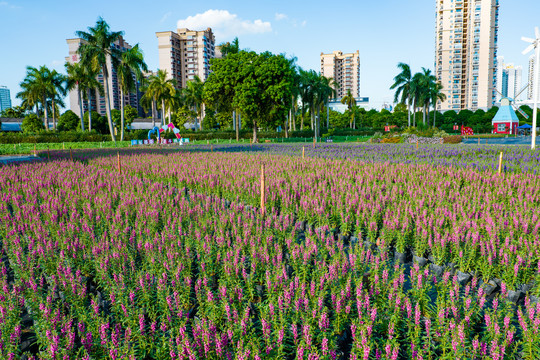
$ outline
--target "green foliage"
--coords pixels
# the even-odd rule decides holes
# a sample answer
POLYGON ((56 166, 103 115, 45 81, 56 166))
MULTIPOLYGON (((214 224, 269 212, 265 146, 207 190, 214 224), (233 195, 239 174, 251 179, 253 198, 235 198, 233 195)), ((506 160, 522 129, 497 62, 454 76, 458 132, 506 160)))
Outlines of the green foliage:
POLYGON ((211 65, 212 72, 205 84, 204 97, 208 103, 218 104, 224 110, 239 109, 244 122, 248 121, 253 125, 255 138, 256 130, 259 126, 263 128, 273 128, 283 124, 292 100, 293 77, 295 72, 290 61, 282 55, 274 55, 268 52, 260 54, 253 52, 241 51, 237 53, 229 53, 225 58, 212 60, 211 65))
MULTIPOLYGON (((109 132, 107 121, 107 119, 105 116, 101 116, 98 112, 94 111, 92 111, 92 129, 101 134, 105 134, 109 132)), ((88 111, 83 115, 83 120, 85 125, 85 129, 88 129, 89 124, 88 122, 89 120, 88 111)), ((80 125, 78 125, 77 129, 80 129, 80 125)))
POLYGON ((45 127, 42 121, 37 115, 33 114, 28 114, 23 120, 21 130, 22 128, 23 133, 36 133, 45 130, 45 127))
POLYGON ((177 110, 172 118, 172 122, 175 126, 176 127, 181 130, 184 129, 184 125, 185 123, 189 123, 191 124, 195 122, 197 114, 187 106, 183 106, 177 110))
POLYGON ((215 113, 211 111, 206 113, 202 123, 203 127, 203 129, 210 130, 216 130, 220 129, 220 127, 217 120, 215 113))
POLYGON ((0 113, 0 117, 11 118, 24 118, 25 110, 23 107, 19 106, 15 106, 10 108, 5 109, 0 113))
POLYGON ((59 119, 58 124, 58 128, 57 126, 58 131, 67 131, 76 130, 79 126, 80 128, 80 119, 73 111, 69 110, 68 110, 62 114, 59 119))

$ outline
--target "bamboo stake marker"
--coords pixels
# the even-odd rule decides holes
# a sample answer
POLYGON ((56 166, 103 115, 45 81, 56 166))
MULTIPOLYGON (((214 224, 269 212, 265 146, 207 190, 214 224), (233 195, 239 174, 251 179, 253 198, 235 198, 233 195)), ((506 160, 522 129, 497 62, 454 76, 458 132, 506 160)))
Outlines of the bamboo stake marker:
POLYGON ((63 150, 65 150, 65 143, 63 141, 63 150))
POLYGON ((498 174, 500 175, 502 171, 502 163, 503 153, 501 150, 499 157, 498 174))
POLYGON ((34 144, 34 156, 37 156, 36 144, 34 144))
POLYGON ((70 147, 70 158, 72 162, 73 160, 72 149, 70 147))
POLYGON ((478 145, 480 145, 480 137, 478 137, 478 145))
POLYGON ((119 152, 117 152, 117 158, 118 166, 118 170, 121 174, 121 164, 119 152))
POLYGON ((417 140, 416 145, 416 149, 420 148, 419 147, 419 140, 417 140))
POLYGON ((48 146, 47 145, 47 150, 48 160, 50 160, 50 151, 48 146))
POLYGON ((305 147, 303 147, 302 150, 302 159, 305 159, 305 147))
POLYGON ((315 146, 316 140, 314 136, 313 141, 313 148, 315 148, 315 146))
POLYGON ((261 204, 261 211, 264 216, 265 212, 265 168, 264 164, 265 163, 261 164, 261 200, 260 198, 261 204))
POLYGON ((213 152, 213 144, 211 144, 211 152, 213 152))

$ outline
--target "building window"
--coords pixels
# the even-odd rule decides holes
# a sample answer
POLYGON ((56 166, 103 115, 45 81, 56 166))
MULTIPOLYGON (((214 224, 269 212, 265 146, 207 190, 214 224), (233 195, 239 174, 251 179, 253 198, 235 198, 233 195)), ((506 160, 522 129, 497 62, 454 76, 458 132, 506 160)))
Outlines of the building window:
POLYGON ((506 130, 506 124, 504 123, 499 123, 497 126, 497 131, 500 132, 505 132, 506 130))

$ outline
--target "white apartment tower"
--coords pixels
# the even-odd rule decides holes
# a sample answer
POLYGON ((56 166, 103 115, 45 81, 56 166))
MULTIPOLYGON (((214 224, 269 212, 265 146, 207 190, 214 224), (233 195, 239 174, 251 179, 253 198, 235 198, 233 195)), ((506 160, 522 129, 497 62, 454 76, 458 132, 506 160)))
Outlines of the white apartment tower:
MULTIPOLYGON (((531 55, 529 59, 528 76, 528 82, 529 86, 527 90, 527 99, 529 100, 533 100, 534 92, 533 83, 534 85, 534 79, 535 59, 535 54, 531 55)), ((538 84, 538 94, 540 94, 540 84, 538 84)))
POLYGON ((499 57, 497 61, 497 87, 496 85, 497 93, 496 98, 499 103, 502 97, 508 97, 512 99, 516 100, 520 100, 521 94, 518 99, 515 98, 521 90, 522 84, 522 72, 523 68, 520 66, 515 66, 512 63, 506 64, 503 57, 499 57))
POLYGON ((330 54, 321 53, 321 74, 326 77, 331 78, 338 84, 337 94, 337 98, 342 98, 347 94, 347 90, 351 90, 352 95, 356 98, 360 97, 360 61, 359 52, 358 50, 354 53, 347 53, 345 54, 340 51, 335 51, 330 54))
MULTIPOLYGON (((120 109, 120 91, 116 71, 112 66, 110 58, 107 59, 108 83, 108 88, 111 106, 111 109, 120 109)), ((90 95, 91 111, 97 111, 101 116, 106 116, 106 108, 105 97, 99 94, 98 90, 91 90, 90 95)), ((69 49, 69 55, 65 58, 66 62, 72 63, 76 63, 80 61, 80 56, 77 52, 80 46, 85 41, 79 38, 66 39, 69 49)), ((124 94, 124 104, 129 105, 136 109, 139 107, 139 94, 138 87, 134 92, 130 93, 124 94)), ((80 117, 80 113, 79 100, 76 88, 69 92, 70 105, 70 109, 80 117)), ((132 48, 121 36, 112 46, 122 52, 132 48)), ((81 94, 83 106, 83 112, 88 112, 88 101, 84 99, 83 94, 81 94)), ((98 81, 104 86, 104 80, 101 71, 97 77, 98 81)))
POLYGON ((155 32, 158 39, 159 65, 159 69, 167 71, 168 77, 176 80, 178 88, 185 88, 188 81, 193 80, 196 74, 202 81, 206 80, 210 72, 210 59, 216 58, 215 39, 214 35, 210 27, 202 31, 193 31, 185 28, 177 29, 177 33, 173 31, 155 32))
POLYGON ((440 110, 453 110, 458 111, 464 109, 474 110, 491 108, 496 100, 497 70, 497 45, 499 0, 436 0, 436 35, 435 74, 443 86, 443 91, 447 97, 446 101, 436 106, 440 110))

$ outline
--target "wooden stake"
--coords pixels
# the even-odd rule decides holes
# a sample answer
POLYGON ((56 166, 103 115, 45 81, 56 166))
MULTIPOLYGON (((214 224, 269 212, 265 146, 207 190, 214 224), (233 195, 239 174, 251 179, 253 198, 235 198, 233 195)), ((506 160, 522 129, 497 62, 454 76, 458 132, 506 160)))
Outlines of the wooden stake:
POLYGON ((478 136, 478 145, 480 145, 480 138, 478 136))
POLYGON ((72 149, 70 147, 70 156, 72 162, 73 160, 72 149))
POLYGON ((63 150, 65 150, 65 143, 63 141, 63 150))
POLYGON ((314 137, 313 140, 313 148, 315 148, 316 139, 314 137))
POLYGON ((36 144, 34 144, 34 156, 37 156, 36 144))
POLYGON ((502 171, 502 163, 503 153, 501 150, 499 157, 498 174, 500 175, 502 171))
POLYGON ((47 150, 48 160, 50 160, 50 153, 49 148, 47 145, 47 150))
POLYGON ((211 152, 213 152, 213 144, 211 144, 211 152))
POLYGON ((302 159, 305 159, 305 147, 303 147, 302 150, 302 159))
POLYGON ((119 152, 117 152, 117 158, 118 166, 118 170, 121 174, 121 164, 119 152))
POLYGON ((261 211, 264 216, 265 213, 265 168, 264 164, 261 164, 261 207, 261 211))
POLYGON ((416 147, 417 150, 419 147, 419 140, 417 140, 416 147))

